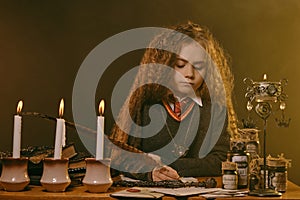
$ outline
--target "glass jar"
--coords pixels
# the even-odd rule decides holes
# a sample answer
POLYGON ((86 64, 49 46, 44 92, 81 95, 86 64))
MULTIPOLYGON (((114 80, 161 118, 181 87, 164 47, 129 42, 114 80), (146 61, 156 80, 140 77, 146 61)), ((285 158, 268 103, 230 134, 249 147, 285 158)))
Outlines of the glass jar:
POLYGON ((254 154, 258 155, 259 153, 259 141, 251 140, 252 141, 248 141, 246 144, 246 152, 251 153, 249 154, 254 154))
POLYGON ((227 155, 228 160, 237 164, 238 183, 238 189, 248 188, 249 176, 249 153, 247 153, 244 151, 229 151, 227 155))
POLYGON ((276 190, 280 192, 285 192, 287 188, 287 166, 286 162, 283 162, 279 160, 275 161, 274 160, 272 161, 269 160, 268 165, 268 184, 269 188, 276 190))
POLYGON ((222 162, 222 185, 223 189, 237 189, 238 182, 237 165, 236 163, 227 161, 226 162, 222 162))

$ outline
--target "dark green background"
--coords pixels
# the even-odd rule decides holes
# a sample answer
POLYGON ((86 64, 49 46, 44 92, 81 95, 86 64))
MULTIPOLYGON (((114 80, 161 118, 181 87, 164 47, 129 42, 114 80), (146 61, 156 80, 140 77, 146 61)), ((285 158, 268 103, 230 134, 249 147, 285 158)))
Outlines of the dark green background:
MULTIPOLYGON (((249 76, 255 80, 261 80, 263 73, 267 73, 269 79, 277 81, 283 78, 288 78, 289 84, 285 90, 289 96, 287 104, 287 115, 292 118, 291 124, 288 129, 278 128, 274 121, 275 117, 279 117, 279 113, 274 113, 268 121, 267 152, 275 156, 283 152, 287 158, 292 159, 292 166, 288 172, 290 180, 300 185, 300 175, 299 170, 300 162, 299 129, 300 125, 299 120, 298 102, 300 102, 299 88, 300 40, 300 0, 192 0, 182 1, 178 0, 126 1, 122 0, 116 1, 37 1, 1 1, 0 2, 0 92, 1 96, 0 105, 0 130, 1 138, 0 151, 12 150, 13 119, 17 103, 20 99, 24 100, 24 111, 32 111, 44 113, 53 116, 57 116, 59 100, 63 97, 65 101, 65 119, 72 122, 72 90, 77 71, 84 59, 93 48, 109 37, 126 30, 139 27, 154 26, 161 27, 191 20, 197 23, 207 26, 214 34, 232 58, 232 65, 235 78, 235 91, 234 103, 240 119, 247 117, 245 94, 245 88, 242 79, 249 76)), ((109 101, 112 89, 119 77, 129 69, 139 63, 140 51, 121 56, 110 66, 101 79, 99 85, 99 90, 94 101, 98 103, 100 98, 105 98, 107 102, 106 119, 106 132, 110 129, 113 122, 111 117, 109 101)), ((22 146, 35 145, 53 145, 54 141, 55 123, 43 119, 28 117, 23 118, 22 146)), ((68 141, 75 141, 79 149, 83 148, 74 130, 68 129, 68 141)), ((252 114, 261 128, 262 123, 256 116, 252 114)))

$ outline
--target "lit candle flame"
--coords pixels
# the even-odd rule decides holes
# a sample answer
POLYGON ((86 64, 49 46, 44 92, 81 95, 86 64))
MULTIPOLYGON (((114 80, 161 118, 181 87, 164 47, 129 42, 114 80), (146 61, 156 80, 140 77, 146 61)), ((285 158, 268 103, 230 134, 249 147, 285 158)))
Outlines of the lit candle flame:
POLYGON ((62 118, 64 113, 64 101, 65 100, 61 99, 59 109, 59 117, 62 118))
POLYGON ((263 76, 263 80, 266 81, 267 79, 267 75, 265 73, 263 76))
POLYGON ((102 99, 99 104, 99 112, 100 116, 103 116, 104 112, 104 110, 105 104, 103 99, 102 99))
POLYGON ((20 115, 23 105, 23 101, 21 99, 18 103, 17 108, 17 114, 20 115))

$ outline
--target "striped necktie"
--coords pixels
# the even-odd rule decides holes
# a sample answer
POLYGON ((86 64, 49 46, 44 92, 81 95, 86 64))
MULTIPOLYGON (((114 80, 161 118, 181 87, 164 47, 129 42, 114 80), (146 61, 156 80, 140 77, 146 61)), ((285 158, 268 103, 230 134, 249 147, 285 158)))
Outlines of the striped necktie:
POLYGON ((188 106, 191 101, 191 99, 190 98, 186 98, 180 102, 179 101, 175 101, 174 106, 174 112, 179 118, 183 112, 184 114, 184 112, 188 106))

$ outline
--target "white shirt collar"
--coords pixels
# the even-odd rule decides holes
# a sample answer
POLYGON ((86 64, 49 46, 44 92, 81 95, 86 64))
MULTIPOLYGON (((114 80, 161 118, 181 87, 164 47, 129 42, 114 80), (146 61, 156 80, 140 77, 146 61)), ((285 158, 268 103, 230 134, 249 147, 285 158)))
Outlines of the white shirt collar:
MULTIPOLYGON (((197 104, 202 107, 203 106, 201 97, 199 96, 197 96, 193 98, 190 98, 197 104)), ((185 98, 189 98, 187 97, 180 98, 176 96, 175 97, 179 102, 185 99, 185 98)))

